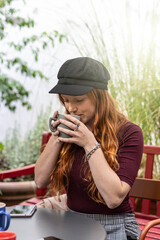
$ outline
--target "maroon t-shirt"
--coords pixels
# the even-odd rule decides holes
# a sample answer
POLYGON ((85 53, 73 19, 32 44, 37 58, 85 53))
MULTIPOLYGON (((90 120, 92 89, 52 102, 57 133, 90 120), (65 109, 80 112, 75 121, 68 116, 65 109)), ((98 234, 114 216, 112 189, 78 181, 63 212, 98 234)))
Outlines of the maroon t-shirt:
MULTIPOLYGON (((75 159, 73 164, 69 178, 69 187, 67 193, 67 204, 69 208, 75 211, 84 213, 97 214, 120 214, 125 213, 132 212, 132 207, 129 201, 129 197, 128 193, 123 201, 117 208, 113 209, 108 208, 107 205, 101 203, 97 203, 89 197, 87 190, 88 182, 84 181, 85 172, 84 169, 88 163, 84 163, 84 155, 85 153, 83 148, 79 147, 76 153, 75 159)), ((118 152, 118 159, 120 167, 118 171, 116 172, 120 179, 125 182, 132 186, 137 175, 141 160, 143 151, 143 137, 142 132, 140 127, 128 121, 120 130, 118 134, 119 147, 118 152)))

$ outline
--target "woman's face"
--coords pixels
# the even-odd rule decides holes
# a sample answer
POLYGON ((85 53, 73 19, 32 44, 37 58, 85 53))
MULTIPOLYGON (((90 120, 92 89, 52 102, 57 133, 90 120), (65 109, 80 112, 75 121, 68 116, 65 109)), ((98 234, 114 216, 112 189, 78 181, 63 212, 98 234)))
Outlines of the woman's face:
POLYGON ((91 101, 87 95, 87 94, 79 96, 77 96, 65 95, 61 94, 62 99, 63 99, 66 110, 70 113, 68 114, 76 115, 80 116, 80 120, 87 126, 91 128, 94 122, 95 110, 95 106, 93 102, 91 101))

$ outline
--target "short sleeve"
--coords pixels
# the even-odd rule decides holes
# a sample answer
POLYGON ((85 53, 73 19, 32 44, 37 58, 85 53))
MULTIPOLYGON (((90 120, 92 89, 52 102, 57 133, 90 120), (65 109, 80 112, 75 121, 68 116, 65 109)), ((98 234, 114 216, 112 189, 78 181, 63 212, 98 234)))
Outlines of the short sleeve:
POLYGON ((130 122, 127 122, 120 130, 118 134, 119 145, 118 154, 118 160, 120 167, 118 171, 116 172, 120 179, 125 182, 132 186, 134 182, 138 172, 140 165, 142 157, 143 151, 143 136, 141 128, 135 124, 130 122))

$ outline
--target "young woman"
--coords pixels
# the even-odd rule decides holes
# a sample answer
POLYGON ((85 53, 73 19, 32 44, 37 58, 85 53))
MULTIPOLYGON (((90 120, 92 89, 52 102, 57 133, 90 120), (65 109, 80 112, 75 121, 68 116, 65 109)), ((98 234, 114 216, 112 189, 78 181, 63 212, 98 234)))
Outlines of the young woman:
MULTIPOLYGON (((127 120, 127 118, 116 109, 114 101, 107 91, 110 77, 108 70, 99 62, 93 59, 85 57, 81 57, 66 61, 59 70, 58 77, 58 84, 49 92, 59 94, 59 98, 66 110, 65 118, 69 120, 61 119, 54 122, 53 127, 58 129, 51 137, 45 149, 37 161, 35 169, 35 180, 38 187, 46 187, 50 182, 50 187, 60 196, 63 192, 65 187, 66 195, 66 205, 68 211, 74 211, 92 218, 98 221, 105 227, 107 234, 107 240, 139 239, 140 230, 134 216, 132 208, 129 201, 129 192, 137 175, 141 160, 143 149, 143 138, 141 128, 127 120), (69 134, 71 138, 65 138, 59 137, 59 131, 69 134), (62 123, 70 128, 70 130, 59 127, 59 123, 62 123), (76 115, 81 116, 79 120, 70 115, 76 115)), ((56 110, 54 117, 59 113, 56 110)))

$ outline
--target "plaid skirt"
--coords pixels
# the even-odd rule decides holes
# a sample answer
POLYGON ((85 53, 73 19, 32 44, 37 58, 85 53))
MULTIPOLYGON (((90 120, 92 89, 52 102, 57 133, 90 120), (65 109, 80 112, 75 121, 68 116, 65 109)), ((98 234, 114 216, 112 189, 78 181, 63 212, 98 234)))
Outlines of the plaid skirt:
MULTIPOLYGON (((139 238, 140 233, 140 229, 138 224, 135 218, 134 213, 128 213, 116 215, 112 215, 96 214, 90 214, 75 212, 87 217, 92 218, 100 223, 105 228, 107 235, 107 240, 138 240, 139 238)), ((67 210, 70 211, 74 212, 74 211, 68 208, 67 210)))

